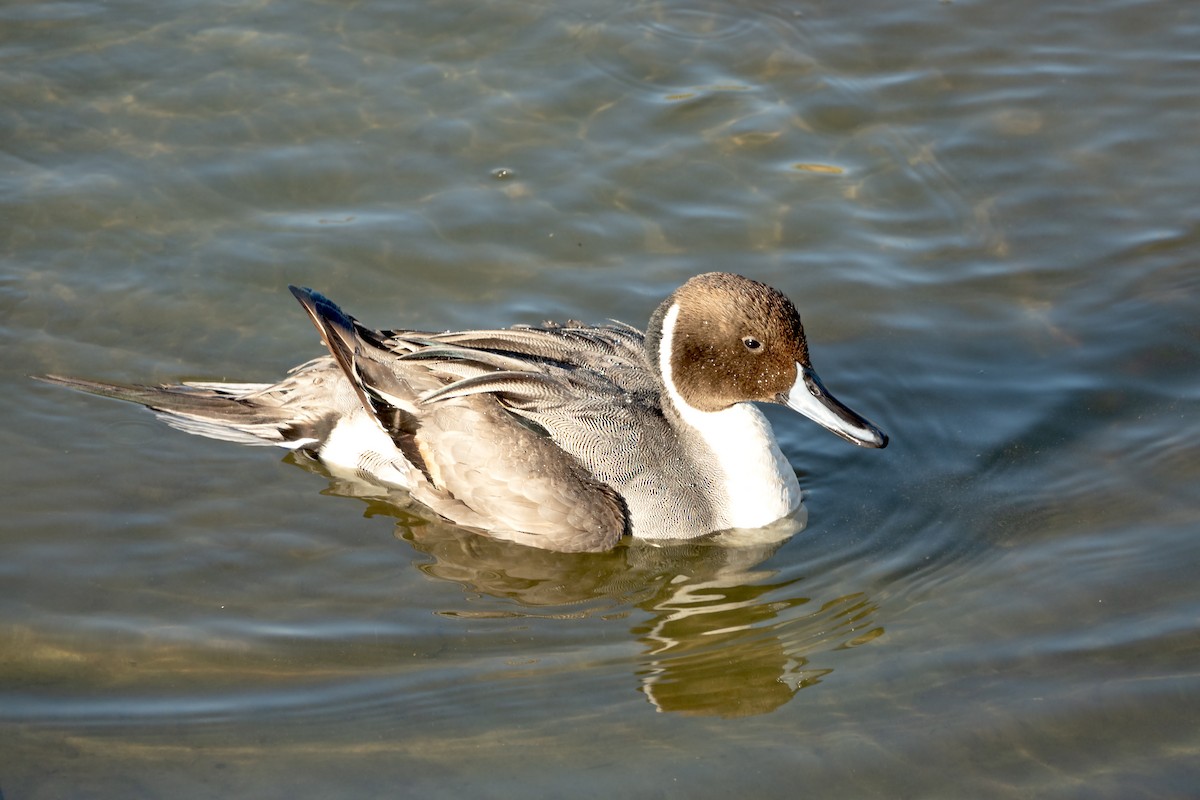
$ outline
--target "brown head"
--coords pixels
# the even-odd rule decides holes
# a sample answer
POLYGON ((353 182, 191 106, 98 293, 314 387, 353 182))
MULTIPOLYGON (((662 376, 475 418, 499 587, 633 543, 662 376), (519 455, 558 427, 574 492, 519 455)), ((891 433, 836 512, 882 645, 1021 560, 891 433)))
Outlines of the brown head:
POLYGON ((880 430, 829 395, 813 371, 799 314, 791 301, 779 291, 758 282, 730 273, 705 273, 689 280, 661 304, 651 319, 646 341, 650 356, 659 366, 669 395, 699 412, 718 412, 743 401, 782 403, 809 417, 841 437, 861 446, 884 447, 888 439, 880 430))

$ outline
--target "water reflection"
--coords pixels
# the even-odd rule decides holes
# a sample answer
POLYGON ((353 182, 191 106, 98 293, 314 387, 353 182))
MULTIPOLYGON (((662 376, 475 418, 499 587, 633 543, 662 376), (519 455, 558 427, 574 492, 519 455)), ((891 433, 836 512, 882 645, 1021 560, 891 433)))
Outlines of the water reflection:
POLYGON ((747 716, 769 712, 788 702, 798 690, 817 683, 834 669, 820 661, 819 653, 872 641, 884 632, 871 620, 878 607, 862 592, 821 602, 800 594, 800 578, 778 583, 761 582, 773 574, 765 571, 753 572, 749 564, 722 570, 704 581, 690 576, 668 585, 655 602, 644 607, 655 615, 632 630, 646 646, 647 662, 639 674, 642 690, 659 709, 696 715, 747 716))
POLYGON ((634 616, 630 631, 642 647, 635 673, 639 691, 660 711, 705 716, 739 717, 767 713, 787 703, 801 689, 819 682, 834 669, 822 654, 872 641, 884 633, 874 620, 878 606, 864 591, 824 598, 807 595, 802 576, 777 581, 778 571, 762 566, 786 540, 804 526, 806 512, 762 531, 730 533, 697 541, 658 546, 634 540, 608 553, 567 554, 531 548, 497 540, 423 516, 420 508, 405 505, 404 497, 377 497, 375 488, 333 479, 328 493, 361 498, 368 504, 367 515, 397 518, 397 535, 430 559, 418 567, 430 576, 460 584, 467 592, 512 601, 506 609, 441 611, 447 616, 476 618, 634 616))

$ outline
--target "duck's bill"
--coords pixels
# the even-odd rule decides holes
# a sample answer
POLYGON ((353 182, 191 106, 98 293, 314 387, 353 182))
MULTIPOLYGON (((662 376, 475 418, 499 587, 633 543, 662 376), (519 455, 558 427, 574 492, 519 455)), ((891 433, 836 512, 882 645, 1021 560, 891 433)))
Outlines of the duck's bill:
POLYGON ((841 403, 826 390, 816 373, 809 367, 798 364, 798 378, 788 393, 779 395, 779 401, 795 411, 811 419, 828 430, 853 444, 865 447, 882 448, 888 444, 888 437, 876 426, 841 403))

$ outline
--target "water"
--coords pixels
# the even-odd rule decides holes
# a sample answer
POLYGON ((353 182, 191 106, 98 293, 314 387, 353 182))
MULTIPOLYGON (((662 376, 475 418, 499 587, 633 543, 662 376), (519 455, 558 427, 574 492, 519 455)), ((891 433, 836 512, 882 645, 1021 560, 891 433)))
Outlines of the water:
POLYGON ((5 471, 0 559, 0 788, 5 797, 722 796, 909 797, 1187 797, 1200 785, 1200 680, 1198 319, 1200 6, 1187 2, 849 4, 684 2, 127 3, 7 2, 0 9, 0 395, 5 471), (186 437, 131 407, 35 384, 25 376, 50 371, 120 381, 271 378, 321 350, 286 283, 316 286, 369 324, 440 328, 571 318, 644 322, 657 302, 690 274, 728 268, 775 284, 797 300, 825 383, 893 437, 884 452, 857 450, 783 410, 769 412, 807 493, 808 528, 792 537, 569 557, 496 544, 343 487, 266 451, 186 437))

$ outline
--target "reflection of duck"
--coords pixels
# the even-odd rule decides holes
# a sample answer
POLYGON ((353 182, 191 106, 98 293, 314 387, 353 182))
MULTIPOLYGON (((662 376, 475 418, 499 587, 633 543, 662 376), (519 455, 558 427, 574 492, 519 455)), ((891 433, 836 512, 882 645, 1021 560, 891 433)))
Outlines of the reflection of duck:
MULTIPOLYGON (((644 650, 638 675, 643 693, 661 711, 698 715, 732 717, 766 713, 786 703, 800 689, 817 683, 834 668, 810 663, 823 653, 868 642, 884 632, 872 620, 878 607, 861 591, 822 601, 799 594, 801 578, 772 582, 775 572, 758 568, 803 524, 802 519, 758 530, 658 546, 634 541, 606 553, 568 554, 529 548, 472 534, 460 528, 406 513, 383 499, 368 500, 368 514, 397 517, 397 534, 431 559, 419 567, 427 574, 458 583, 468 591, 514 601, 511 611, 443 611, 446 615, 471 617, 538 616, 569 617, 612 613, 614 606, 640 609, 645 612, 631 628, 644 650)), ((353 483, 342 487, 356 493, 353 483)))
POLYGON ((881 431, 828 394, 812 369, 800 316, 784 294, 752 280, 724 273, 709 273, 691 279, 657 307, 646 334, 619 323, 591 327, 577 323, 441 334, 367 329, 315 291, 293 288, 332 354, 300 366, 278 384, 192 383, 165 387, 122 386, 51 376, 51 382, 144 404, 174 427, 196 434, 250 444, 272 444, 311 455, 332 471, 404 491, 448 520, 524 544, 560 551, 603 551, 615 546, 625 532, 644 539, 687 539, 730 528, 756 528, 786 517, 800 507, 800 487, 764 416, 750 401, 783 403, 857 445, 883 448, 888 440, 881 431))
POLYGON ((864 594, 857 593, 815 605, 812 598, 795 594, 800 578, 778 583, 764 583, 772 573, 751 571, 752 564, 731 564, 704 579, 676 580, 649 607, 656 614, 646 624, 632 629, 647 646, 648 663, 641 673, 643 691, 659 710, 693 715, 735 717, 767 713, 786 703, 799 689, 816 684, 834 669, 813 665, 809 658, 821 652, 864 643, 883 633, 878 626, 860 634, 877 608, 864 594))

